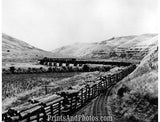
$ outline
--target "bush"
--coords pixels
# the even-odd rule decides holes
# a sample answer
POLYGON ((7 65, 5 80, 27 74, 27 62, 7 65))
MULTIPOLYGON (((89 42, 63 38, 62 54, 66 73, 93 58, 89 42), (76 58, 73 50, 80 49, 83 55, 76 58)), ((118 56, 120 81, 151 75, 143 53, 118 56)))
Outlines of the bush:
POLYGON ((52 72, 53 71, 51 66, 50 68, 49 66, 48 71, 48 72, 52 72))
POLYGON ((31 73, 31 69, 32 68, 28 67, 27 73, 31 73))
POLYGON ((21 68, 18 68, 16 71, 16 73, 23 73, 21 68))
POLYGON ((90 70, 89 66, 85 64, 86 65, 83 65, 82 69, 84 69, 82 70, 86 72, 90 71, 90 70))
POLYGON ((14 74, 16 69, 15 68, 14 66, 13 66, 9 68, 10 72, 13 74, 14 74))

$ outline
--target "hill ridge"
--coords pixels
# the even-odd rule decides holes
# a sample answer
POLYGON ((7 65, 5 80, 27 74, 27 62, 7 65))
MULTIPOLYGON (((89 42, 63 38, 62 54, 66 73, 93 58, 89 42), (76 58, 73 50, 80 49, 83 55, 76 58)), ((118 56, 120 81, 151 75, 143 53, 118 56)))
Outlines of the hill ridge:
POLYGON ((130 47, 138 45, 138 44, 144 42, 142 43, 149 42, 146 40, 150 40, 158 35, 159 34, 142 34, 140 35, 123 36, 121 37, 113 37, 106 40, 100 41, 102 42, 92 43, 87 43, 74 44, 66 46, 61 47, 52 51, 55 54, 66 55, 64 56, 71 57, 89 58, 97 57, 98 58, 104 57, 102 58, 109 58, 109 52, 115 48, 120 47, 130 47), (100 55, 103 51, 103 55, 102 56, 100 55))

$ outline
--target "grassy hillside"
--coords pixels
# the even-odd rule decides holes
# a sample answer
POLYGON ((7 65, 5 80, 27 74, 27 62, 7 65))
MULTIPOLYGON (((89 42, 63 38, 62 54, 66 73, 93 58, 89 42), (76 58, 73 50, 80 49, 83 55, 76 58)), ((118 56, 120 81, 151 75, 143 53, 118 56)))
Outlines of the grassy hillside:
POLYGON ((128 122, 155 122, 157 121, 158 113, 158 49, 156 46, 152 48, 150 53, 145 57, 135 71, 118 84, 117 85, 112 92, 112 94, 109 100, 109 106, 111 106, 112 113, 116 120, 114 121, 121 122, 119 121, 128 122))
POLYGON ((64 56, 74 57, 89 58, 97 57, 98 58, 109 58, 109 54, 112 49, 119 47, 123 47, 128 48, 126 47, 140 46, 138 45, 145 46, 149 46, 154 44, 155 42, 150 40, 153 38, 158 36, 156 35, 158 34, 142 34, 144 35, 134 36, 130 36, 114 37, 110 39, 102 41, 103 42, 91 43, 77 43, 73 45, 65 46, 61 48, 57 49, 53 51, 51 51, 55 54, 60 54, 64 56), (148 43, 149 42, 151 43, 148 43))
POLYGON ((54 51, 52 52, 55 54, 60 54, 65 56, 74 57, 86 58, 91 57, 89 58, 93 57, 95 53, 100 51, 109 52, 110 48, 110 47, 103 44, 95 43, 78 43, 76 44, 64 47, 61 48, 54 51))
POLYGON ((45 51, 37 48, 33 46, 28 44, 25 42, 12 37, 5 34, 2 34, 2 58, 3 66, 7 66, 12 64, 19 65, 20 62, 20 65, 26 65, 25 63, 29 64, 29 62, 31 66, 31 62, 35 62, 38 59, 46 56, 51 57, 53 57, 53 54, 50 52, 45 51))
POLYGON ((120 45, 119 47, 127 47, 142 46, 147 46, 154 45, 155 44, 157 40, 153 38, 159 37, 155 34, 143 34, 141 35, 136 37, 120 45))

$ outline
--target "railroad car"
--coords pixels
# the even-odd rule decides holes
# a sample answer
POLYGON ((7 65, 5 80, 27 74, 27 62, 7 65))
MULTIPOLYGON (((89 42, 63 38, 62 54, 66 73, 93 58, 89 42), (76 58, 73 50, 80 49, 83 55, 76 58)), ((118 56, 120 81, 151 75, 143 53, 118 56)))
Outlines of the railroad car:
POLYGON ((51 58, 45 57, 41 60, 46 61, 76 61, 76 58, 51 58))

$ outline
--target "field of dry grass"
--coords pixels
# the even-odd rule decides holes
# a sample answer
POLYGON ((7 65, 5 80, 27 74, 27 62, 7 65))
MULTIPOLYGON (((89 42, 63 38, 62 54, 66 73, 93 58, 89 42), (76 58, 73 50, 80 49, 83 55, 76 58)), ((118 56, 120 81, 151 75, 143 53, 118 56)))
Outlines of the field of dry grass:
POLYGON ((135 71, 127 77, 124 80, 117 84, 112 93, 111 97, 109 99, 109 104, 107 105, 111 106, 112 113, 114 117, 116 122, 153 122, 153 121, 157 122, 158 112, 158 52, 157 48, 153 48, 151 52, 145 57, 135 71))
POLYGON ((14 107, 22 104, 28 101, 29 99, 34 98, 45 96, 45 91, 44 87, 40 87, 45 84, 49 85, 56 86, 52 88, 48 88, 48 94, 53 94, 58 91, 64 89, 66 89, 71 86, 75 86, 79 84, 85 84, 87 80, 88 81, 92 80, 99 76, 103 74, 103 72, 101 72, 95 71, 95 72, 75 73, 54 73, 34 74, 11 74, 3 75, 2 78, 3 84, 2 86, 3 90, 2 95, 3 93, 2 109, 5 110, 11 107, 14 107))

